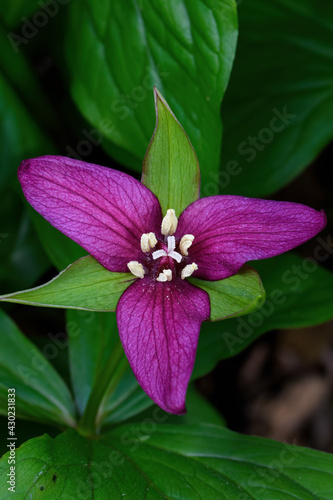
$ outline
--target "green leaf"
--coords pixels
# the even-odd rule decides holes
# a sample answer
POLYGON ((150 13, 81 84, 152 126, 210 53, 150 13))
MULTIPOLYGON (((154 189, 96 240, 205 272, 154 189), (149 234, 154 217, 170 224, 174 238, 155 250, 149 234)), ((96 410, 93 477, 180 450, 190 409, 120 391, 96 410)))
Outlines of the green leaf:
POLYGON ((217 281, 206 281, 194 278, 188 279, 192 284, 201 288, 209 294, 211 310, 210 320, 213 321, 247 314, 254 310, 258 309, 263 303, 265 299, 265 292, 259 274, 253 269, 247 266, 243 266, 237 274, 225 279, 217 281))
MULTIPOLYGON (((260 438, 239 435, 224 428, 206 424, 189 426, 159 425, 152 419, 145 422, 120 426, 99 440, 87 440, 73 431, 69 431, 53 439, 46 435, 31 440, 21 446, 16 453, 16 497, 21 498, 60 498, 64 500, 76 499, 121 500, 125 495, 128 500, 149 499, 214 500, 218 498, 232 500, 269 500, 297 498, 304 500, 332 500, 333 457, 329 454, 260 438)), ((8 453, 0 462, 1 498, 9 498, 6 481, 8 470, 8 453)))
POLYGON ((267 196, 291 181, 310 163, 333 137, 333 78, 331 68, 333 64, 333 54, 330 41, 333 35, 333 10, 328 3, 314 0, 305 0, 301 2, 291 2, 287 0, 276 0, 269 2, 262 0, 245 0, 239 7, 240 38, 230 84, 223 103, 222 114, 225 126, 223 146, 223 168, 216 180, 224 192, 257 197, 267 196))
POLYGON ((121 295, 132 282, 131 273, 114 273, 107 270, 92 257, 89 255, 75 262, 46 284, 36 287, 32 289, 8 294, 0 297, 0 301, 12 302, 30 305, 71 309, 78 309, 100 311, 114 311, 121 295))
MULTIPOLYGON (((266 290, 266 301, 260 309, 243 318, 228 319, 220 323, 203 323, 200 335, 196 361, 193 377, 198 377, 210 371, 219 360, 233 356, 239 353, 263 333, 277 329, 289 329, 317 325, 333 318, 333 274, 318 265, 317 261, 312 258, 303 259, 295 254, 290 253, 254 263, 260 275, 266 290)), ((314 253, 316 257, 325 260, 329 256, 327 243, 319 237, 317 238, 318 246, 314 253)))
POLYGON ((72 94, 77 105, 87 120, 120 149, 120 158, 124 151, 135 157, 136 161, 129 160, 128 166, 137 167, 142 162, 153 131, 154 111, 152 96, 153 85, 160 90, 189 136, 199 159, 203 185, 211 180, 209 176, 210 172, 217 172, 219 166, 222 128, 220 113, 220 106, 229 77, 234 56, 237 34, 236 6, 233 0, 172 0, 165 2, 158 0, 107 0, 100 2, 73 0, 70 5, 71 12, 66 47, 72 94))
POLYGON ((0 414, 7 415, 8 407, 8 388, 14 388, 16 396, 16 416, 22 418, 59 426, 75 426, 75 409, 68 388, 53 367, 34 344, 27 339, 5 313, 0 309, 0 414))
POLYGON ((142 182, 158 197, 164 216, 169 208, 173 208, 178 218, 188 205, 198 199, 200 188, 200 172, 197 158, 194 150, 184 130, 160 93, 155 88, 156 127, 144 160, 143 167, 142 182))

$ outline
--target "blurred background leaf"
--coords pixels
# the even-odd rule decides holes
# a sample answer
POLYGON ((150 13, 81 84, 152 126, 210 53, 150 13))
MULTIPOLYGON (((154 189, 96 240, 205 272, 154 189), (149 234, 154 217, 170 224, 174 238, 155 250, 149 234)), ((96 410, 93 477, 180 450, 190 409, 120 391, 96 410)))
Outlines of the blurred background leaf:
MULTIPOLYGON (((44 100, 33 72, 24 58, 21 54, 15 55, 5 37, 5 30, 0 26, 0 96, 0 197, 0 257, 1 261, 0 274, 0 284, 2 291, 12 291, 20 287, 30 286, 38 280, 51 265, 38 241, 24 205, 23 198, 19 193, 20 189, 16 173, 20 162, 25 158, 52 151, 53 147, 52 143, 36 122, 33 115, 33 108, 40 106, 47 112, 47 104, 44 100)), ((44 113, 36 113, 43 117, 44 113)))
POLYGON ((0 309, 0 414, 7 415, 8 409, 8 388, 14 388, 16 396, 16 416, 21 418, 58 426, 73 426, 75 422, 75 410, 69 390, 59 375, 48 361, 37 348, 20 331, 8 316, 0 309))
POLYGON ((240 36, 230 83, 222 107, 222 114, 225 127, 222 148, 222 171, 214 180, 220 180, 220 192, 257 197, 269 195, 293 179, 314 159, 333 136, 333 77, 332 73, 333 55, 331 43, 333 32, 333 9, 329 2, 318 2, 314 0, 305 0, 301 2, 291 2, 287 0, 243 0, 239 5, 240 36), (230 162, 238 162, 232 173, 230 162))

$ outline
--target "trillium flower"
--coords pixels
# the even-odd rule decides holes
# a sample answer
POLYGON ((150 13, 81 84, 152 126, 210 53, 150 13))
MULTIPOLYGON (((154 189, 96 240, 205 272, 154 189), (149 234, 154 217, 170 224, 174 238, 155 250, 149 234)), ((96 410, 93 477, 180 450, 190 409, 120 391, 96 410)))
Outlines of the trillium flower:
MULTIPOLYGON (((129 362, 139 383, 147 394, 165 411, 178 414, 184 413, 186 391, 194 365, 201 322, 250 311, 237 306, 231 315, 230 304, 222 305, 227 278, 236 274, 247 261, 272 257, 296 247, 315 235, 326 225, 325 214, 299 204, 246 198, 239 196, 220 195, 199 199, 200 175, 197 158, 186 134, 162 96, 155 89, 156 127, 144 161, 142 183, 124 173, 112 169, 59 156, 46 156, 23 161, 18 174, 24 194, 29 203, 51 224, 80 245, 91 255, 78 260, 50 282, 34 289, 3 296, 1 300, 58 307, 71 307, 92 310, 116 310, 120 338, 129 362), (103 304, 99 305, 89 291, 99 287, 103 304)), ((258 307, 257 297, 262 298, 262 288, 256 295, 253 307, 258 307)), ((256 273, 252 269, 258 287, 260 282, 256 273)), ((232 280, 242 276, 242 269, 232 280)))
POLYGON ((201 323, 210 318, 210 301, 207 292, 187 281, 191 276, 204 280, 212 281, 224 279, 236 273, 246 261, 271 257, 296 247, 318 233, 325 226, 325 214, 299 204, 221 195, 195 200, 177 217, 172 205, 163 215, 158 198, 144 185, 127 174, 104 167, 58 156, 46 156, 25 161, 21 164, 18 175, 26 199, 51 224, 78 243, 110 272, 128 272, 132 283, 121 296, 117 306, 117 320, 120 338, 130 364, 142 388, 160 407, 169 412, 180 414, 185 412, 185 395, 193 368, 201 323))

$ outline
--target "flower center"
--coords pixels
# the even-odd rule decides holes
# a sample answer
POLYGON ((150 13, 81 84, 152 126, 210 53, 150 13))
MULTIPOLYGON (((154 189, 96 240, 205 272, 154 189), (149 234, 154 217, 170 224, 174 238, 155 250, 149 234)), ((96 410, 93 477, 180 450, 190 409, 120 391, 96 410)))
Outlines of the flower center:
POLYGON ((139 261, 131 261, 127 264, 128 268, 133 275, 139 278, 143 278, 148 275, 153 280, 161 282, 167 282, 177 277, 184 279, 192 275, 198 268, 196 264, 190 260, 188 250, 191 246, 194 239, 194 235, 186 234, 180 239, 176 239, 173 235, 177 230, 178 220, 173 209, 169 209, 162 221, 161 230, 161 236, 157 237, 153 232, 145 233, 141 236, 140 244, 142 253, 142 257, 139 261))

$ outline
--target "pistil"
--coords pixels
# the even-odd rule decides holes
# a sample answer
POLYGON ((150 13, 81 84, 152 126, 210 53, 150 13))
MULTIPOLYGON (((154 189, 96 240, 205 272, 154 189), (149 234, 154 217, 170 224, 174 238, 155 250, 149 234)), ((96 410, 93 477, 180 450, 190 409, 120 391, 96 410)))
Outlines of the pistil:
POLYGON ((152 255, 154 260, 155 260, 161 257, 166 257, 168 256, 180 263, 182 259, 182 257, 179 253, 175 251, 176 244, 175 237, 173 236, 168 236, 167 240, 168 242, 168 247, 167 251, 163 250, 163 249, 155 251, 152 255))

